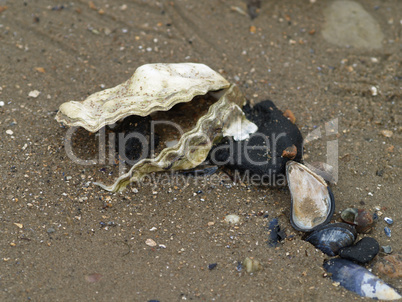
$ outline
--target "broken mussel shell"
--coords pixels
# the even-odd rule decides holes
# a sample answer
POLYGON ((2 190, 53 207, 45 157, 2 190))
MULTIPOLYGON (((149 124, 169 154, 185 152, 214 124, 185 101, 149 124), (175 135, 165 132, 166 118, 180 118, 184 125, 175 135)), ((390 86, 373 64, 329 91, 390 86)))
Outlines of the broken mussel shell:
MULTIPOLYGON (((91 132, 96 132, 105 126, 114 124, 129 116, 150 117, 154 120, 177 125, 180 131, 166 131, 166 126, 158 133, 159 149, 153 150, 153 157, 147 153, 145 157, 140 157, 132 166, 129 172, 122 175, 110 186, 98 183, 102 187, 109 191, 121 191, 131 182, 140 181, 143 176, 155 172, 189 170, 194 168, 204 161, 213 145, 218 142, 224 137, 229 136, 237 141, 245 139, 258 130, 258 126, 248 120, 241 108, 246 103, 246 99, 237 86, 232 85, 219 74, 204 64, 189 63, 167 64, 158 63, 144 65, 138 68, 132 77, 125 82, 115 87, 91 94, 86 100, 80 102, 72 101, 62 104, 56 116, 56 121, 71 127, 82 127, 91 132), (190 109, 196 109, 194 115, 190 109), (186 106, 190 101, 192 105, 186 106), (203 105, 202 109, 197 107, 203 105)), ((143 125, 145 130, 149 126, 143 125)))
POLYGON ((330 189, 322 177, 318 175, 302 164, 294 161, 289 161, 286 165, 286 172, 287 180, 291 196, 291 211, 290 220, 292 225, 295 229, 300 231, 309 232, 329 222, 333 214, 335 207, 335 202, 334 197, 330 189))
POLYGON ((269 222, 268 229, 268 234, 269 238, 268 241, 268 245, 271 247, 277 247, 280 243, 280 242, 284 240, 287 236, 284 230, 280 227, 278 218, 274 218, 269 222))
POLYGON ((349 224, 354 225, 358 233, 369 233, 372 229, 375 222, 373 218, 373 214, 372 214, 368 211, 364 209, 350 208, 346 208, 348 209, 343 210, 341 214, 341 219, 345 222, 349 224))
POLYGON ((318 228, 304 238, 305 241, 309 242, 319 249, 324 253, 330 256, 336 256, 342 248, 350 246, 355 242, 357 234, 353 226, 343 223, 335 223, 322 226, 318 228))
POLYGON ((363 297, 366 297, 383 300, 398 300, 402 297, 396 290, 363 267, 348 260, 335 258, 329 260, 324 263, 324 269, 331 274, 331 279, 339 284, 348 290, 352 291, 363 297))

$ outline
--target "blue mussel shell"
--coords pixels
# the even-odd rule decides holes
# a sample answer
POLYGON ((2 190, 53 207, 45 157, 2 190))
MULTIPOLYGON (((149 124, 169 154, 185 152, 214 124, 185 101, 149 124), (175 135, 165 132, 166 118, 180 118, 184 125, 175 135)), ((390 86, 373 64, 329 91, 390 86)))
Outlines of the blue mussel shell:
POLYGON ((384 300, 396 300, 402 298, 402 296, 393 288, 377 277, 366 269, 348 260, 336 258, 333 258, 324 263, 324 268, 327 272, 332 274, 331 277, 333 281, 338 282, 346 289, 354 292, 363 297, 367 297, 384 300))
POLYGON ((354 242, 357 235, 356 231, 354 227, 345 223, 335 223, 333 224, 329 224, 318 228, 307 236, 305 240, 309 242, 319 249, 324 253, 330 256, 333 256, 337 255, 339 250, 345 247, 351 246, 354 242))

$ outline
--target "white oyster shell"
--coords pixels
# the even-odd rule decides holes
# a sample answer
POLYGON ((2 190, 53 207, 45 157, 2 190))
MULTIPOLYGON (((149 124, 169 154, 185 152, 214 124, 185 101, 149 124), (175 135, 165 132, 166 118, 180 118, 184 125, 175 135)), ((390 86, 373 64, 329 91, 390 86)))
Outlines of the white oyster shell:
POLYGON ((230 83, 225 80, 221 75, 204 64, 188 63, 166 64, 158 63, 156 64, 147 64, 138 68, 130 79, 123 83, 113 88, 103 90, 93 94, 82 102, 72 101, 64 103, 60 106, 59 111, 56 116, 56 120, 69 126, 79 126, 84 128, 91 132, 95 132, 104 126, 112 124, 130 115, 146 116, 156 111, 166 111, 171 109, 175 105, 182 102, 188 102, 198 95, 203 95, 210 91, 215 91, 229 87, 230 83))
POLYGON ((71 101, 61 105, 56 120, 69 126, 80 126, 91 132, 95 132, 106 125, 110 125, 130 115, 146 116, 157 111, 167 111, 177 104, 191 101, 198 95, 211 94, 218 100, 209 107, 208 112, 195 121, 193 128, 182 135, 176 144, 168 142, 169 147, 165 148, 154 158, 145 158, 136 163, 129 172, 119 177, 113 185, 108 186, 98 183, 103 188, 110 191, 118 191, 124 189, 128 183, 140 180, 142 176, 154 172, 173 170, 185 170, 194 168, 205 160, 214 142, 218 141, 223 136, 233 136, 235 140, 242 140, 248 138, 250 134, 257 131, 258 127, 247 119, 240 107, 245 104, 246 99, 237 86, 229 84, 222 76, 205 65, 192 63, 179 63, 177 64, 150 64, 139 67, 131 78, 121 85, 95 93, 82 102, 71 101))
POLYGON ((307 232, 312 230, 318 226, 327 223, 330 219, 334 211, 335 203, 332 194, 323 178, 315 173, 305 166, 295 161, 288 161, 286 168, 286 173, 288 185, 291 195, 292 202, 291 207, 291 222, 294 228, 298 230, 307 232))

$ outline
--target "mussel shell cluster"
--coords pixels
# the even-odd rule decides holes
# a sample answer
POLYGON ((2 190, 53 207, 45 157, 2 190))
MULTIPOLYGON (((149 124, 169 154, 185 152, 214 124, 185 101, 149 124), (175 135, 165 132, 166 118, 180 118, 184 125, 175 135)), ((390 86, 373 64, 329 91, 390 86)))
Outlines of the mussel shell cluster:
POLYGON ((356 263, 364 264, 369 262, 379 253, 379 243, 373 238, 369 237, 365 237, 356 243, 354 243, 357 237, 357 233, 354 225, 343 223, 333 223, 318 227, 304 238, 304 239, 312 244, 317 248, 327 255, 333 257, 338 256, 341 258, 332 258, 324 263, 324 269, 329 273, 333 281, 337 282, 345 288, 356 293, 361 296, 385 300, 396 300, 402 297, 396 290, 374 275, 365 268, 356 263))
POLYGON ((366 237, 354 244, 357 234, 354 226, 346 223, 334 223, 323 226, 316 229, 305 237, 305 240, 309 242, 326 254, 332 257, 339 256, 342 258, 332 258, 324 263, 324 269, 329 273, 333 281, 337 282, 345 288, 356 293, 361 296, 385 300, 396 300, 402 297, 396 290, 363 267, 356 263, 365 264, 372 260, 379 252, 379 244, 374 238, 366 237))

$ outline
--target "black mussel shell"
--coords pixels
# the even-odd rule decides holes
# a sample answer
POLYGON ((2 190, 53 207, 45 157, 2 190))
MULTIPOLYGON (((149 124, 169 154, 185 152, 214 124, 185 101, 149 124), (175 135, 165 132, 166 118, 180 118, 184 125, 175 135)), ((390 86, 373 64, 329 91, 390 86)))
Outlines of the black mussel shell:
POLYGON ((335 223, 333 224, 329 224, 318 228, 310 234, 306 236, 305 240, 309 242, 319 249, 324 253, 330 256, 334 256, 338 254, 339 250, 345 247, 351 246, 355 242, 357 234, 354 227, 345 223, 335 223))

